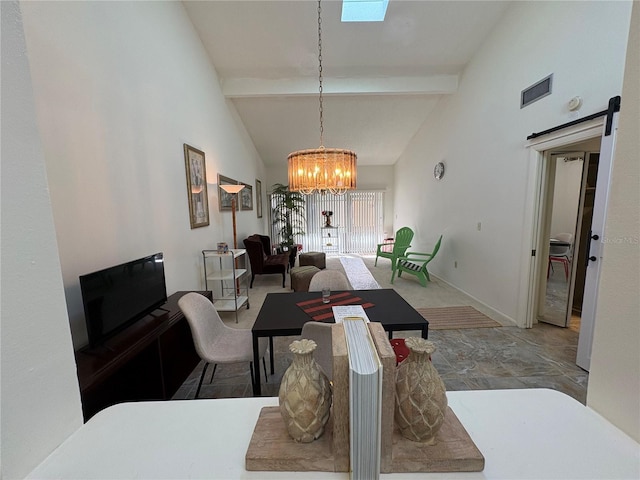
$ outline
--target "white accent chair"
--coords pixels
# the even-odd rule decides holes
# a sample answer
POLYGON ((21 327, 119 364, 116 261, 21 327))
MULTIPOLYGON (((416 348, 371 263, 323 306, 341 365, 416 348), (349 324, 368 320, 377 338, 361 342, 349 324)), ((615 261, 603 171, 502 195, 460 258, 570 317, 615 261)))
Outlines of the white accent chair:
POLYGON ((322 289, 328 287, 332 290, 351 290, 352 288, 346 276, 341 272, 337 270, 329 270, 322 270, 314 274, 310 282, 308 291, 311 292, 322 291, 322 289))
MULTIPOLYGON (((199 293, 191 292, 184 295, 177 303, 184 314, 190 326, 196 351, 200 357, 205 363, 194 398, 198 398, 204 376, 209 365, 213 363, 214 369, 211 377, 212 381, 218 364, 225 364, 249 362, 251 375, 253 384, 253 353, 252 334, 250 330, 233 328, 227 326, 221 319, 212 302, 199 293)), ((267 350, 267 338, 260 338, 259 351, 265 372, 265 378, 267 378, 266 365, 264 357, 267 350)))
POLYGON ((329 380, 332 381, 332 364, 333 360, 332 347, 332 333, 331 328, 334 323, 326 323, 318 321, 309 321, 304 324, 302 329, 301 338, 313 340, 318 345, 314 352, 314 358, 329 380))

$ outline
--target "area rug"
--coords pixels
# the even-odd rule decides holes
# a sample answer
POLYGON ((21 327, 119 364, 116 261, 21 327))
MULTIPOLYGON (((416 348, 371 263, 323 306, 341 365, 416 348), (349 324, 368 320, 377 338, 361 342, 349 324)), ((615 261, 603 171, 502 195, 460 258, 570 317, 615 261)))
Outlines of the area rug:
POLYGON ((361 258, 355 257, 347 257, 341 256, 340 260, 349 281, 353 289, 357 290, 380 289, 381 287, 372 275, 361 258))
POLYGON ((479 328, 486 328, 501 327, 501 324, 493 320, 470 306, 454 306, 450 307, 428 308, 420 308, 416 309, 424 318, 428 320, 430 330, 464 329, 479 328))

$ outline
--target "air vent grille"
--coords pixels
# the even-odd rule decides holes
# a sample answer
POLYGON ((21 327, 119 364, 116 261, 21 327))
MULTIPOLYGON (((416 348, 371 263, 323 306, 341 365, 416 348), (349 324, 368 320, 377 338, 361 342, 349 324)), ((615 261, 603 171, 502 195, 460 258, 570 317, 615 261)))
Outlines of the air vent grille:
POLYGON ((546 96, 551 94, 552 88, 552 84, 553 74, 550 75, 531 86, 521 92, 521 109, 540 99, 546 96))

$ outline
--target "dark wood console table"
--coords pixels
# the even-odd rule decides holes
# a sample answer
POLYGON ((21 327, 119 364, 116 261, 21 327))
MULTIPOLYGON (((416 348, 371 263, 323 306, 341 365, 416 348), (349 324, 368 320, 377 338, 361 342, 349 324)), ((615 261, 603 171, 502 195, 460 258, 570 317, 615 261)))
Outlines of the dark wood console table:
MULTIPOLYGON (((191 332, 188 324, 178 305, 178 300, 188 291, 180 291, 171 295, 162 307, 137 322, 107 341, 104 346, 92 350, 82 349, 75 353, 83 411, 85 421, 99 411, 114 404, 127 401, 148 400, 169 400, 196 366, 200 360, 195 350, 191 332)), ((213 294, 209 291, 199 292, 211 300, 213 294)))

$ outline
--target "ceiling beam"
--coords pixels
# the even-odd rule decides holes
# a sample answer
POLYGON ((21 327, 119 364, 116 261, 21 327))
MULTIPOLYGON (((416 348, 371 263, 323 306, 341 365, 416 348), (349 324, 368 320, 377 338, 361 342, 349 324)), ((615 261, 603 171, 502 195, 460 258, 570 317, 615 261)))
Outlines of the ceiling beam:
MULTIPOLYGON (((422 94, 451 94, 456 92, 458 87, 458 75, 433 75, 416 77, 409 76, 403 77, 353 77, 349 78, 331 77, 323 77, 323 94, 330 95, 422 94)), ((225 97, 231 98, 279 96, 297 96, 318 95, 319 84, 317 78, 304 78, 266 79, 252 78, 227 78, 221 80, 222 90, 225 97)))

